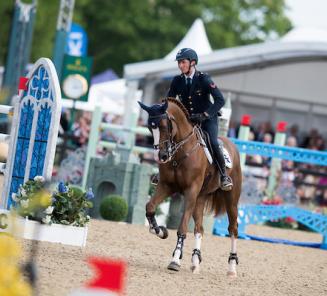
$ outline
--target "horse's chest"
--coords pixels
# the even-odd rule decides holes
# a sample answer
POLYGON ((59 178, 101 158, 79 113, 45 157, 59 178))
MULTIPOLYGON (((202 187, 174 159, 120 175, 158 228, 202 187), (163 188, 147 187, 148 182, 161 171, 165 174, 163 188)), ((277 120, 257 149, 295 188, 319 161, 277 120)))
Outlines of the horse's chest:
POLYGON ((177 189, 180 189, 185 187, 185 179, 184 181, 185 174, 185 170, 184 170, 177 168, 172 168, 167 172, 165 174, 165 178, 164 176, 165 182, 171 184, 169 185, 177 189))

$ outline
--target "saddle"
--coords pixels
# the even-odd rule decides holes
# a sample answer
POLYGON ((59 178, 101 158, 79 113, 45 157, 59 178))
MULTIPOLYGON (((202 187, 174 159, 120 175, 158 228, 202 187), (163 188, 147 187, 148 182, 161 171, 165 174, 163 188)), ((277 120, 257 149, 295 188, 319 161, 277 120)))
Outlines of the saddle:
MULTIPOLYGON (((214 153, 208 133, 199 128, 199 136, 201 137, 200 141, 203 147, 208 160, 211 165, 213 161, 213 157, 214 153)), ((223 154, 225 162, 226 167, 228 168, 232 168, 232 161, 230 155, 228 151, 224 146, 224 145, 223 141, 219 138, 218 137, 218 142, 220 149, 222 149, 223 154)))

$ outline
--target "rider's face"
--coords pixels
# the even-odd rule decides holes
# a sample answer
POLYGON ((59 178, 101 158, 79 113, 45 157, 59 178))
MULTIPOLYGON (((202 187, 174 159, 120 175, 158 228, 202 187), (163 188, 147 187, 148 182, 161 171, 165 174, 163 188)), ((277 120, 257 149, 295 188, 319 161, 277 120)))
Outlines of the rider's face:
POLYGON ((180 70, 183 74, 187 74, 188 73, 190 69, 190 66, 191 64, 193 67, 194 61, 192 61, 192 65, 190 62, 188 59, 182 59, 184 60, 179 60, 178 62, 178 66, 180 70))

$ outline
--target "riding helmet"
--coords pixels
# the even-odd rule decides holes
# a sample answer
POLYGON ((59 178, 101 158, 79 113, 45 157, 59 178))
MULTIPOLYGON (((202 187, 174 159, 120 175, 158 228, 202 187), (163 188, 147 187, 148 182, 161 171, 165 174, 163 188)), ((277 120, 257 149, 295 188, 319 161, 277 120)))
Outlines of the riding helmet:
POLYGON ((193 49, 189 48, 181 48, 183 49, 179 50, 176 56, 176 61, 182 60, 184 59, 188 59, 190 62, 194 60, 197 65, 198 61, 198 57, 197 54, 193 49))

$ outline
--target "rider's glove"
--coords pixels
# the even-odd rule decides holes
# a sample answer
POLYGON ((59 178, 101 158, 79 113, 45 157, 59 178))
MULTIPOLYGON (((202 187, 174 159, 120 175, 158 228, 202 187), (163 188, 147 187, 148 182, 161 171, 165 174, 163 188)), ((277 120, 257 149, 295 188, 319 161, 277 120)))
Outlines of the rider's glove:
POLYGON ((209 115, 205 112, 201 113, 198 113, 190 115, 190 118, 191 122, 198 123, 200 123, 209 118, 209 115))

